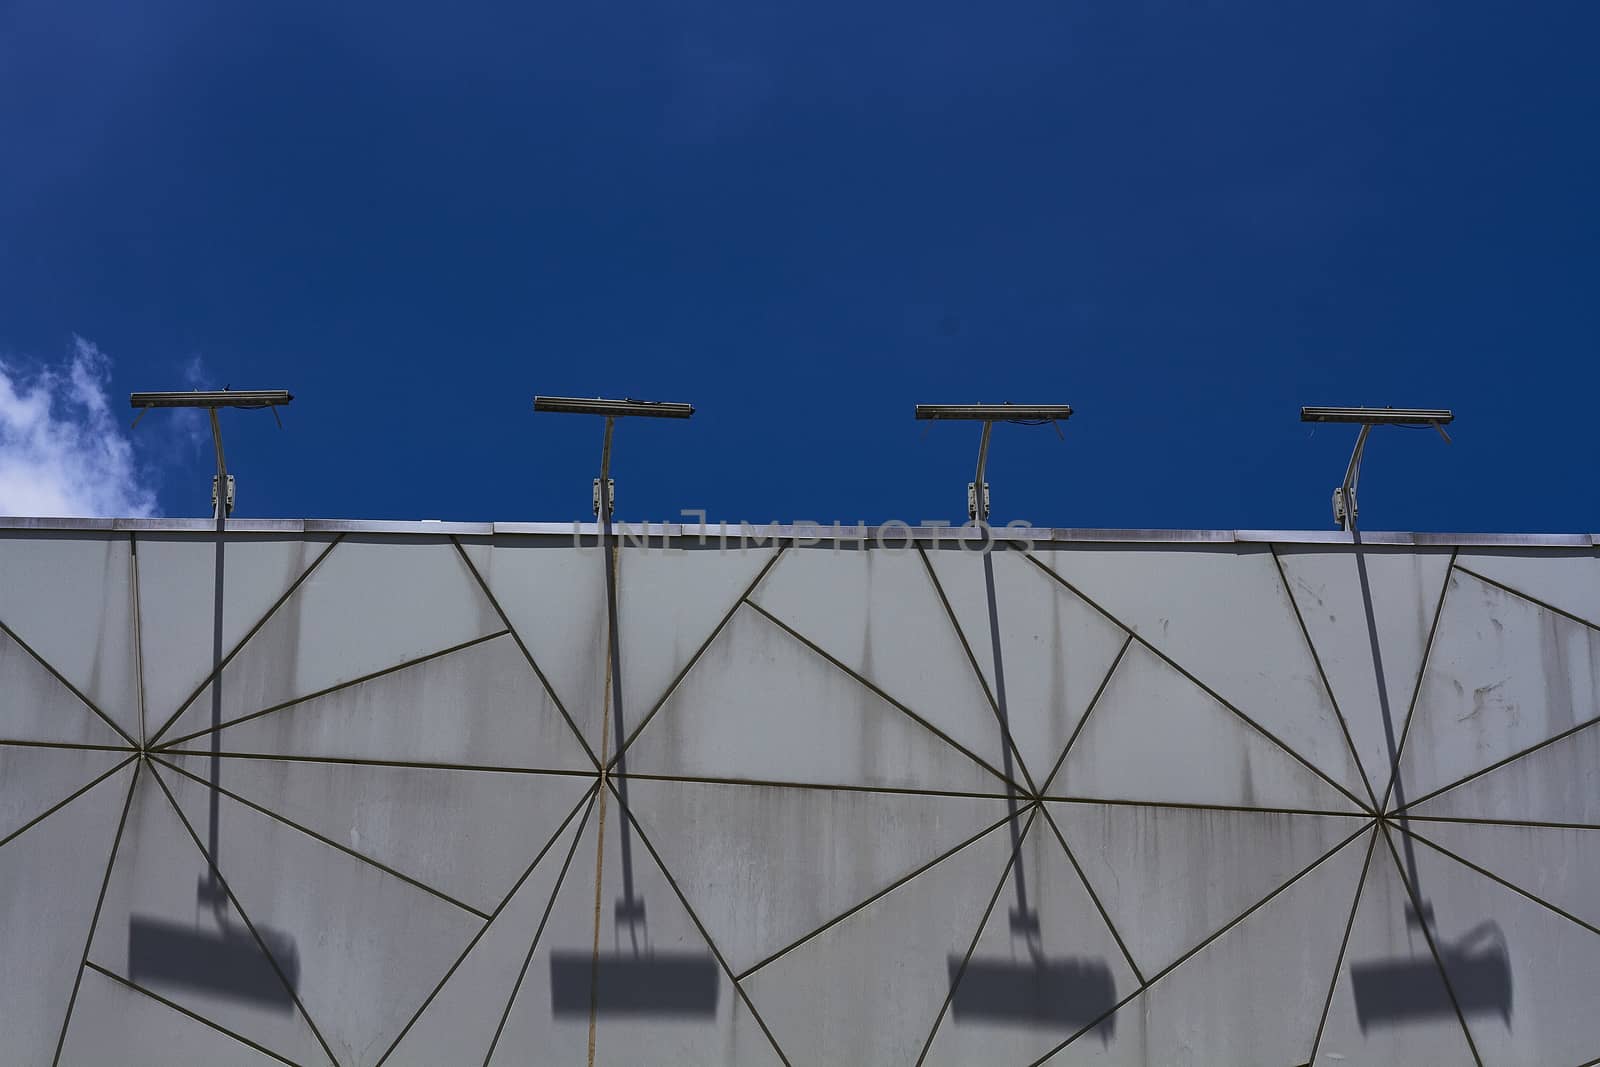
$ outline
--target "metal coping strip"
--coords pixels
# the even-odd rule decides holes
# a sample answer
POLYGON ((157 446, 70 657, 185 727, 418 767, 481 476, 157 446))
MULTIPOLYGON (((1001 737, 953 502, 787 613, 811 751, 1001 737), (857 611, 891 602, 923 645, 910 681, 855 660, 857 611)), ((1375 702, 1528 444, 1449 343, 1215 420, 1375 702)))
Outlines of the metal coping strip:
MULTIPOLYGON (((422 520, 280 519, 229 519, 229 534, 287 534, 334 533, 482 537, 508 535, 567 538, 599 536, 597 522, 461 522, 422 520)), ((1178 543, 1201 544, 1260 543, 1330 545, 1351 545, 1350 534, 1336 531, 1054 528, 992 528, 995 540, 1028 540, 1038 547, 1075 543, 1178 543)), ((971 528, 926 525, 778 524, 731 521, 726 524, 726 538, 783 539, 823 544, 877 541, 899 546, 914 538, 921 543, 970 540, 971 528)), ((1362 532, 1362 542, 1368 545, 1414 547, 1477 547, 1590 548, 1600 546, 1600 534, 1362 532)), ((215 533, 214 521, 209 518, 69 518, 0 516, 0 531, 139 532, 215 533)), ((644 537, 714 545, 724 536, 722 523, 708 521, 706 525, 673 523, 625 523, 624 541, 644 537)))

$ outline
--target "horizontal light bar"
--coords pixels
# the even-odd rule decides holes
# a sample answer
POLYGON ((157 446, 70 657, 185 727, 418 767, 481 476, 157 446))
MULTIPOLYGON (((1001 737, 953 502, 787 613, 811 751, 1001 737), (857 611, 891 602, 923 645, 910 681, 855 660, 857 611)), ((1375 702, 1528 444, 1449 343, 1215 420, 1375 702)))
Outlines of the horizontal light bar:
POLYGON ((162 408, 223 408, 227 407, 256 409, 287 405, 293 400, 292 394, 283 390, 224 390, 214 391, 137 392, 130 394, 130 406, 137 409, 162 408))
POLYGON ((694 405, 687 403, 647 401, 628 399, 583 398, 536 396, 534 402, 534 411, 602 415, 610 417, 633 416, 668 418, 689 418, 694 412, 694 405))
POLYGON ((1348 423, 1382 425, 1437 425, 1448 424, 1453 421, 1453 412, 1448 409, 1414 409, 1347 407, 1301 407, 1301 422, 1348 423))
POLYGON ((1008 404, 917 404, 915 408, 915 418, 919 420, 1010 421, 1058 421, 1067 419, 1073 414, 1070 405, 1008 404))

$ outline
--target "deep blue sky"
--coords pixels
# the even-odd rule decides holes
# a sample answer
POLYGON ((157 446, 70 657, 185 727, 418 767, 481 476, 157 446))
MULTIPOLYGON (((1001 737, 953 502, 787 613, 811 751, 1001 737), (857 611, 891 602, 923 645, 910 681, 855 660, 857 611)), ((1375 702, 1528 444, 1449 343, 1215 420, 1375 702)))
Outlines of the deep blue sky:
MULTIPOLYGON (((0 353, 13 362, 58 360, 77 333, 113 357, 115 390, 184 387, 183 366, 199 355, 213 384, 295 390, 282 434, 259 412, 230 419, 229 448, 247 515, 562 520, 586 514, 600 426, 528 411, 535 391, 692 400, 701 410, 691 424, 623 425, 616 468, 623 517, 665 518, 694 505, 731 519, 959 519, 977 431, 910 420, 914 401, 1065 400, 1079 409, 1061 442, 1047 429, 999 428, 992 458, 996 517, 1071 526, 1325 528, 1353 431, 1299 425, 1299 403, 1454 406, 1454 447, 1425 432, 1375 435, 1362 490, 1369 529, 1596 531, 1594 396, 1600 381, 1600 4, 1576 3, 893 3, 258 4, 12 1, 0 10, 0 353)), ((134 434, 169 514, 202 513, 208 457, 147 422, 134 434)))

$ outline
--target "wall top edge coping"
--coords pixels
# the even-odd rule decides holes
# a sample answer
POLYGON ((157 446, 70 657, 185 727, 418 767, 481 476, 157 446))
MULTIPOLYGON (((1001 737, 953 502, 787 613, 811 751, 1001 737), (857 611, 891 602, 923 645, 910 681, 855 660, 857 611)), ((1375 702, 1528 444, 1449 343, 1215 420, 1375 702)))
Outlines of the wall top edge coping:
MULTIPOLYGON (((482 537, 505 535, 594 538, 599 532, 595 522, 470 522, 321 519, 238 519, 229 519, 227 529, 233 533, 293 534, 324 533, 482 537)), ((1019 528, 1007 531, 996 526, 996 536, 1028 540, 1038 547, 1074 543, 1179 543, 1202 544, 1255 543, 1324 545, 1351 544, 1351 536, 1341 531, 1054 528, 1019 528)), ((864 540, 897 545, 912 537, 922 543, 951 542, 970 537, 970 529, 925 525, 761 524, 729 522, 725 533, 730 543, 744 534, 753 539, 801 539, 810 544, 849 544, 864 540)), ((1362 532, 1362 543, 1375 546, 1592 548, 1600 544, 1600 534, 1472 533, 1373 532, 1362 532)), ((0 516, 0 531, 161 532, 214 533, 214 521, 208 518, 69 518, 0 516)), ((619 522, 618 527, 630 541, 646 538, 702 542, 702 528, 697 524, 619 522)), ((721 523, 707 523, 703 536, 705 544, 717 544, 723 536, 721 523)))

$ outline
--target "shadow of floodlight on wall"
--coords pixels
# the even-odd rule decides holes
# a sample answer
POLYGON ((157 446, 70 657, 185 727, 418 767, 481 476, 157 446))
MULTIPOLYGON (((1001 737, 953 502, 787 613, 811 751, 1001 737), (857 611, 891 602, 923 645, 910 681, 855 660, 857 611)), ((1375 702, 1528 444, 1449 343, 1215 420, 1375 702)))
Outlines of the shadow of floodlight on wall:
POLYGON ((135 915, 129 925, 129 980, 157 991, 165 987, 185 988, 231 999, 247 1001, 286 1012, 294 1010, 292 990, 298 985, 299 965, 294 941, 281 933, 269 930, 257 931, 283 974, 281 979, 248 930, 226 926, 216 933, 194 926, 135 915))
POLYGON ((955 1023, 983 1022, 1029 1026, 1082 1027, 1104 1017, 1097 1031, 1104 1041, 1113 1033, 1115 1016, 1110 1014, 1117 1001, 1111 969, 1104 961, 1087 959, 1048 960, 1035 940, 1030 939, 1028 961, 974 959, 964 962, 960 956, 949 957, 949 977, 955 988, 950 1007, 955 1023))
MULTIPOLYGON (((619 807, 618 824, 624 892, 613 909, 617 948, 612 953, 553 951, 550 962, 552 1010, 556 1016, 619 1015, 685 1017, 715 1017, 721 984, 720 968, 710 952, 656 951, 651 948, 644 900, 635 891, 624 743, 627 738, 619 624, 617 581, 617 546, 612 527, 614 485, 609 474, 613 432, 618 417, 690 418, 694 410, 690 404, 536 396, 535 411, 598 415, 605 418, 600 474, 593 484, 593 507, 600 521, 609 633, 608 659, 611 729, 620 746, 609 775, 619 807), (620 930, 628 929, 629 951, 622 951, 620 930)), ((601 806, 599 841, 604 842, 605 807, 601 806)))
POLYGON ((1457 1005, 1463 1015, 1499 1015, 1509 1029, 1512 1012, 1512 980, 1504 936, 1493 921, 1480 924, 1454 944, 1440 944, 1439 952, 1449 983, 1448 991, 1439 978, 1439 966, 1431 955, 1407 960, 1379 960, 1352 964, 1350 970, 1359 1024, 1363 1032, 1371 1026, 1394 1026, 1410 1021, 1454 1015, 1457 1005))
POLYGON ((551 960, 552 1010, 556 1016, 588 1015, 592 1004, 597 1014, 607 1015, 715 1017, 721 978, 715 961, 707 954, 676 952, 633 955, 620 953, 594 955, 584 952, 554 952, 551 960))
POLYGON ((622 855, 623 896, 614 903, 614 934, 617 944, 612 952, 554 951, 550 957, 551 1007, 555 1016, 621 1015, 628 1016, 715 1017, 721 982, 718 964, 709 952, 657 951, 651 947, 644 900, 635 892, 626 793, 620 771, 616 777, 619 802, 619 843, 622 855), (621 929, 627 928, 630 944, 625 951, 621 944, 621 929))

